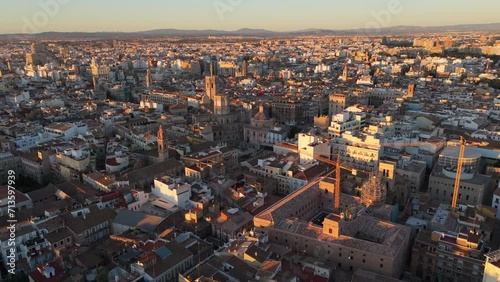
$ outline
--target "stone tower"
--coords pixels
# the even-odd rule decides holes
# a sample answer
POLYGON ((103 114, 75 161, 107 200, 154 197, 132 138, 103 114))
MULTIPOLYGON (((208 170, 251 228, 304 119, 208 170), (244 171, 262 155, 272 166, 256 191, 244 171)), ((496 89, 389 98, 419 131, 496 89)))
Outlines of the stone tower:
POLYGON ((414 96, 415 84, 409 84, 408 89, 407 98, 412 98, 414 96))
POLYGON ((157 135, 158 152, 158 156, 159 162, 163 162, 169 158, 168 147, 168 140, 165 129, 164 130, 163 124, 160 124, 157 135))
POLYGON ((208 97, 213 101, 217 93, 217 87, 216 78, 213 74, 213 66, 211 62, 210 64, 210 76, 208 76, 205 78, 206 86, 206 93, 208 97))
POLYGON ((247 61, 245 60, 243 60, 242 65, 242 73, 241 71, 243 77, 247 76, 248 72, 247 71, 248 66, 247 68, 247 61))
POLYGON ((99 84, 96 76, 93 76, 93 85, 94 91, 97 91, 99 88, 99 84))
POLYGON ((348 71, 347 64, 345 64, 344 67, 343 71, 342 78, 343 81, 347 81, 348 77, 348 71))
POLYGON ((152 80, 151 76, 151 72, 149 68, 146 73, 146 88, 149 89, 150 89, 152 80))

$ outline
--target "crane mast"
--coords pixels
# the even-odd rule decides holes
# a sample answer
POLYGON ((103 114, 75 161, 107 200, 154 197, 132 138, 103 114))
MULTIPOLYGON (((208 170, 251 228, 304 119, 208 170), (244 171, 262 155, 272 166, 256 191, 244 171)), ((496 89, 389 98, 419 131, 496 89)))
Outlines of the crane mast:
POLYGON ((462 171, 464 154, 465 152, 466 140, 462 137, 460 137, 460 149, 457 167, 456 180, 455 178, 454 190, 452 200, 451 207, 453 211, 456 211, 459 191, 460 185, 460 180, 462 171))

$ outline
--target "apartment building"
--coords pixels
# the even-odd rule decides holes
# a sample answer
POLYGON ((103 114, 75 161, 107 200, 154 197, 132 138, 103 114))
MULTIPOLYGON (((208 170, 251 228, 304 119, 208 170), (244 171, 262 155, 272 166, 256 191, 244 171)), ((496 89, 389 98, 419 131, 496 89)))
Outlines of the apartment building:
POLYGON ((345 93, 335 93, 329 95, 329 110, 328 114, 330 117, 340 113, 346 108, 352 105, 355 101, 354 97, 349 94, 345 93))
POLYGON ((56 166, 59 173, 65 180, 80 180, 81 173, 92 170, 95 170, 95 161, 92 165, 91 160, 91 155, 89 147, 76 147, 74 148, 69 148, 58 150, 56 154, 57 165, 56 166))
POLYGON ((49 152, 45 150, 39 150, 31 152, 22 153, 21 152, 19 156, 20 160, 20 174, 35 181, 40 184, 44 184, 48 179, 51 173, 51 166, 49 152))
POLYGON ((332 120, 328 129, 328 134, 332 137, 339 137, 344 133, 348 131, 354 131, 359 130, 366 125, 366 113, 354 113, 347 111, 343 111, 343 112, 336 114, 332 116, 332 120))
POLYGON ((117 213, 112 209, 107 208, 99 209, 96 204, 91 206, 71 211, 61 215, 60 216, 71 233, 75 243, 84 246, 94 246, 108 237, 112 232, 111 228, 113 220, 117 213))
POLYGON ((10 252, 13 245, 9 244, 10 234, 10 229, 5 228, 0 231, 0 243, 2 260, 6 268, 9 268, 7 264, 12 256, 14 254, 14 260, 18 271, 23 271, 28 272, 37 268, 36 267, 45 263, 53 259, 53 251, 49 242, 44 238, 44 233, 37 229, 37 228, 34 224, 25 222, 16 224, 15 241, 15 253, 10 252))
POLYGON ((164 176, 165 177, 158 178, 154 180, 154 188, 152 188, 152 193, 156 196, 164 199, 184 209, 190 209, 194 204, 190 201, 191 195, 191 184, 181 182, 180 179, 174 179, 170 177, 164 176))
POLYGON ((382 149, 381 142, 381 135, 377 126, 369 126, 368 130, 362 131, 345 132, 341 137, 332 139, 330 143, 332 155, 340 154, 341 161, 351 167, 362 170, 371 171, 377 168, 382 149))
MULTIPOLYGON (((493 194, 491 175, 484 175, 480 173, 482 166, 482 155, 471 148, 466 148, 463 163, 463 170, 461 176, 458 198, 458 203, 468 205, 478 205, 490 200, 493 194)), ((459 147, 447 147, 440 153, 438 161, 434 167, 429 178, 429 191, 434 198, 442 202, 451 203, 453 195, 457 167, 458 163, 459 147)))
POLYGON ((297 100, 289 99, 281 99, 273 101, 272 106, 272 113, 273 119, 277 122, 282 123, 288 125, 297 125, 303 123, 303 106, 301 102, 297 100))

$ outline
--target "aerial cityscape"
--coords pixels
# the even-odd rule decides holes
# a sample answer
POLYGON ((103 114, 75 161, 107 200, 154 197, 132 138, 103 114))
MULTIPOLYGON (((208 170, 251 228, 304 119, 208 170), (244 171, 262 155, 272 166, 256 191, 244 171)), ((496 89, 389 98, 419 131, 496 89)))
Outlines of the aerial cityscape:
POLYGON ((262 0, 116 1, 38 0, 29 4, 8 0, 1 3, 0 31, 0 281, 60 282, 187 282, 192 281, 381 282, 489 282, 500 280, 500 3, 463 0, 423 1, 289 1, 287 5, 262 0))

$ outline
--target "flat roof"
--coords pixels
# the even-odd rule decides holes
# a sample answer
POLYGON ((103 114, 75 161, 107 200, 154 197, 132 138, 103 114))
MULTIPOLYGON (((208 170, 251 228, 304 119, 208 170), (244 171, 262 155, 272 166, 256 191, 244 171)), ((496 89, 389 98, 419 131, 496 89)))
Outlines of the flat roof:
POLYGON ((60 131, 66 131, 72 128, 72 126, 68 124, 56 122, 45 126, 45 128, 49 128, 50 129, 60 131))
MULTIPOLYGON (((310 183, 286 197, 274 205, 260 213, 254 218, 265 220, 271 222, 268 228, 279 230, 322 241, 330 242, 335 244, 366 251, 389 257, 394 257, 398 252, 402 244, 410 235, 411 228, 384 221, 369 215, 361 214, 352 220, 347 220, 342 222, 342 233, 338 238, 324 233, 322 227, 314 225, 310 222, 293 217, 295 209, 308 203, 313 197, 321 197, 322 192, 318 185, 321 180, 310 183)), ((361 204, 358 198, 341 193, 340 203, 348 206, 361 204)), ((323 211, 318 208, 317 212, 323 211)))
MULTIPOLYGON (((440 157, 445 157, 458 158, 459 156, 460 151, 460 147, 456 146, 446 146, 440 154, 440 157)), ((476 151, 475 148, 467 147, 466 146, 464 153, 464 158, 481 158, 482 154, 476 151)))

